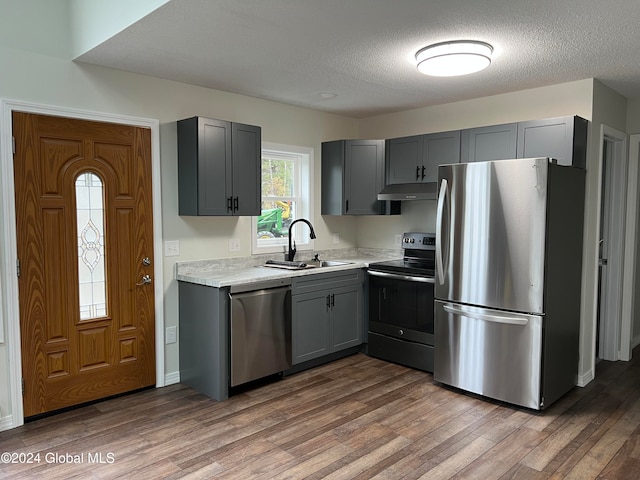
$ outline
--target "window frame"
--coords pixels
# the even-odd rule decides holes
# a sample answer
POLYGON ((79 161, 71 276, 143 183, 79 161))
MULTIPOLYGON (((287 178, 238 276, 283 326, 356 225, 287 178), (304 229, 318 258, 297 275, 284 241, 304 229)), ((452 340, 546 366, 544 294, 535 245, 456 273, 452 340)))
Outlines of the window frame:
MULTIPOLYGON (((308 220, 313 224, 314 200, 313 190, 314 152, 313 148, 268 142, 262 142, 261 151, 261 159, 266 156, 285 159, 298 159, 297 164, 294 169, 295 174, 294 189, 294 197, 298 202, 296 215, 295 219, 304 218, 308 220)), ((250 218, 252 223, 251 230, 252 239, 251 244, 252 254, 283 253, 283 247, 287 249, 288 241, 287 237, 272 239, 262 245, 258 244, 257 229, 258 216, 254 216, 250 218)), ((308 229, 300 228, 295 228, 293 232, 293 238, 299 251, 313 249, 314 240, 310 239, 308 229)), ((288 199, 288 197, 274 197, 268 196, 269 201, 274 201, 280 199, 288 199)), ((261 204, 265 197, 261 195, 261 204)))

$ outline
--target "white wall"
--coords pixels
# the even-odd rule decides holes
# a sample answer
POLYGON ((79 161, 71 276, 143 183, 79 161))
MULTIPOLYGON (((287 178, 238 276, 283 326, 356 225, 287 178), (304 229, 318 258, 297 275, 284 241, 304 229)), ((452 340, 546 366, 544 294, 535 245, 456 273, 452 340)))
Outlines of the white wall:
MULTIPOLYGON (((313 147, 315 151, 315 227, 318 237, 315 247, 324 250, 336 247, 331 242, 331 233, 340 232, 341 247, 357 246, 392 248, 395 234, 412 230, 433 230, 435 223, 435 202, 421 201, 403 204, 403 216, 360 218, 355 221, 347 217, 320 217, 320 145, 322 141, 344 138, 384 138, 549 117, 576 114, 591 120, 595 105, 605 113, 594 115, 594 132, 600 130, 596 122, 608 121, 610 126, 625 131, 624 121, 620 122, 621 101, 610 90, 591 80, 581 81, 358 120, 124 72, 70 62, 68 24, 60 8, 67 1, 35 0, 28 2, 0 1, 0 64, 12 66, 3 70, 0 85, 0 97, 37 103, 158 119, 160 123, 163 239, 180 240, 181 256, 163 259, 165 326, 177 325, 177 286, 173 278, 174 262, 208 258, 250 255, 250 220, 245 218, 192 218, 177 216, 177 155, 175 121, 197 114, 246 123, 261 125, 264 141, 313 147), (227 251, 230 237, 241 238, 241 251, 233 254, 227 251)), ((589 205, 587 209, 586 239, 591 243, 597 227, 593 177, 598 173, 592 146, 588 161, 589 205)), ((6 345, 0 345, 0 409, 5 417, 11 410, 8 398, 6 345)), ((166 347, 166 374, 178 371, 177 344, 166 347)), ((582 341, 583 354, 588 361, 592 344, 586 335, 582 341)), ((588 318, 591 312, 586 309, 586 331, 591 327, 588 318)), ((162 252, 156 252, 156 258, 161 258, 162 252)), ((2 270, 12 267, 0 264, 2 270)))
POLYGON ((390 138, 416 134, 460 129, 568 115, 577 115, 590 120, 592 115, 591 110, 592 80, 588 79, 579 81, 458 102, 388 114, 363 119, 360 123, 361 138, 390 138))
POLYGON ((586 382, 595 376, 595 353, 596 319, 598 277, 598 263, 597 265, 599 235, 601 194, 600 132, 603 124, 626 133, 627 100, 598 81, 594 81, 593 88, 593 108, 592 121, 590 125, 590 144, 588 150, 586 188, 585 218, 586 222, 583 243, 582 321, 580 371, 586 382))
POLYGON ((70 43, 70 58, 76 58, 81 54, 86 52, 123 30, 159 7, 168 2, 168 0, 52 0, 48 3, 57 4, 58 11, 64 11, 63 5, 68 2, 69 8, 70 30, 71 34, 70 43))
MULTIPOLYGON (((173 278, 174 262, 219 257, 250 255, 251 221, 246 218, 193 218, 177 216, 177 152, 175 123, 178 119, 201 115, 262 126, 263 141, 312 147, 315 151, 315 192, 320 193, 320 145, 323 140, 357 137, 359 123, 354 119, 325 113, 119 71, 73 63, 62 49, 54 46, 69 45, 68 26, 59 7, 67 1, 33 0, 28 2, 0 1, 0 64, 11 68, 3 68, 0 84, 0 98, 41 104, 158 119, 160 123, 160 145, 162 184, 162 209, 163 239, 180 240, 181 256, 163 259, 165 326, 178 325, 177 285, 173 278), (233 254, 228 251, 228 237, 241 238, 241 251, 233 254), (22 43, 15 38, 24 38, 27 49, 22 49, 22 43)), ((338 217, 322 219, 317 201, 314 225, 318 237, 315 248, 326 250, 337 247, 331 243, 331 233, 338 230, 342 239, 339 247, 354 246, 356 241, 356 224, 338 217)), ((0 410, 5 417, 12 411, 9 400, 7 344, 0 344, 0 410)), ((178 352, 176 344, 165 347, 165 374, 178 371, 178 352)), ((12 265, 0 265, 0 269, 11 269, 12 265)), ((156 259, 162 259, 162 252, 156 252, 156 259)), ((4 234, 0 222, 0 242, 4 234)))
POLYGON ((629 134, 640 134, 640 100, 628 100, 627 105, 627 115, 626 122, 627 130, 629 134))
MULTIPOLYGON (((391 138, 426 133, 460 129, 568 115, 578 115, 591 121, 592 111, 592 98, 593 80, 585 80, 441 105, 382 115, 361 120, 360 125, 360 138, 391 138)), ((435 201, 418 201, 414 202, 403 202, 401 217, 363 217, 357 219, 357 244, 362 247, 377 248, 392 248, 395 235, 408 231, 435 231, 435 201)))
MULTIPOLYGON (((636 254, 636 286, 634 310, 633 328, 632 332, 633 346, 640 344, 640 249, 637 249, 636 254)), ((640 100, 629 100, 627 110, 627 131, 631 134, 640 134, 640 100)), ((638 211, 640 215, 640 207, 638 211)))

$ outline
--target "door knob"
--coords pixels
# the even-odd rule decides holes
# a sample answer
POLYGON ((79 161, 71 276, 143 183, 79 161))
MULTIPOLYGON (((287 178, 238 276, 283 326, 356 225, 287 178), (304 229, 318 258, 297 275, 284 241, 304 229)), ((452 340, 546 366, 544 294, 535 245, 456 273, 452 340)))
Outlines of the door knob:
POLYGON ((149 257, 145 257, 144 259, 143 257, 142 264, 145 266, 150 266, 151 264, 151 259, 149 257))
POLYGON ((140 286, 153 283, 152 282, 152 279, 150 275, 146 274, 148 275, 144 275, 139 283, 136 283, 137 286, 140 286))

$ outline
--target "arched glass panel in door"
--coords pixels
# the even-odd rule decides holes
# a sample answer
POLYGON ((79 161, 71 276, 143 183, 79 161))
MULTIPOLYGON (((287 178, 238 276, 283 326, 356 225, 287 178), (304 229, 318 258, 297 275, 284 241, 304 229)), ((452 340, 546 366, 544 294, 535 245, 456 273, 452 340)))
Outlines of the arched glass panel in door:
POLYGON ((77 177, 75 186, 76 194, 78 257, 78 264, 80 319, 85 320, 107 316, 106 293, 104 213, 104 199, 103 184, 99 176, 91 172, 84 172, 77 177))

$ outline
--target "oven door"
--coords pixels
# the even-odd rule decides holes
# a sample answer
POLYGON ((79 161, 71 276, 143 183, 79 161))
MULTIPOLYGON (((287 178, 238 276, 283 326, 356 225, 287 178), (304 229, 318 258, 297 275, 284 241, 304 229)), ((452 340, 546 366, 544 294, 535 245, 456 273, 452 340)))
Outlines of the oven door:
POLYGON ((369 270, 369 331, 399 339, 434 346, 434 277, 409 275, 369 270))

